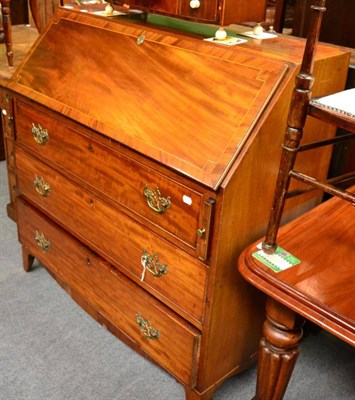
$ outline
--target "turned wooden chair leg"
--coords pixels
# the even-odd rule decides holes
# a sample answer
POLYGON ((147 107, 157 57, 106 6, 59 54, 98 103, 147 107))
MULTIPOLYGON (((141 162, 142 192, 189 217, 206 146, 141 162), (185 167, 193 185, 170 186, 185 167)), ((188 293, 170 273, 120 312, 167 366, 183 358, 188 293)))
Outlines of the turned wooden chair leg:
POLYGON ((4 33, 4 37, 8 62, 9 66, 13 66, 13 61, 12 40, 11 15, 10 10, 10 0, 0 0, 1 5, 2 19, 4 33))
POLYGON ((255 400, 281 400, 284 395, 291 376, 299 353, 298 344, 303 335, 302 326, 305 320, 294 312, 272 299, 268 298, 266 309, 267 313, 267 318, 264 324, 263 331, 264 336, 261 341, 259 349, 257 386, 255 400))
POLYGON ((30 269, 33 263, 35 257, 31 255, 29 251, 26 247, 22 246, 23 268, 27 273, 30 269))

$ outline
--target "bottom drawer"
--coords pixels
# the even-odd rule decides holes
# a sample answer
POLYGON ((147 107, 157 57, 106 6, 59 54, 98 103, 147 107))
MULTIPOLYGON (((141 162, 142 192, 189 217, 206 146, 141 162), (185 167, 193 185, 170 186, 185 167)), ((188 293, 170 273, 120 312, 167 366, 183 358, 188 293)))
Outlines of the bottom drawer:
POLYGON ((197 369, 200 334, 197 330, 161 303, 152 297, 141 288, 97 256, 75 239, 24 201, 18 198, 16 202, 19 236, 20 243, 34 256, 55 274, 59 276, 68 286, 81 294, 89 304, 140 347, 146 353, 159 364, 174 375, 181 382, 190 387, 195 385, 195 374, 197 369))

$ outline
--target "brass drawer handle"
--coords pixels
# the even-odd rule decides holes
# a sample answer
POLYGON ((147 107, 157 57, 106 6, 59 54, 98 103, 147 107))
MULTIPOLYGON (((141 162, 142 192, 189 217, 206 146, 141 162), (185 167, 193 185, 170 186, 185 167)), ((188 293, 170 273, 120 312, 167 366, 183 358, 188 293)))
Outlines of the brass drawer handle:
POLYGON ((49 184, 45 182, 43 177, 39 178, 35 175, 34 183, 36 190, 41 196, 46 197, 48 196, 51 190, 51 188, 49 184))
POLYGON ((44 237, 43 232, 41 235, 37 230, 36 233, 35 239, 37 243, 37 245, 42 251, 44 253, 48 252, 50 248, 51 244, 51 242, 47 239, 44 237))
POLYGON ((148 206, 153 210, 158 213, 161 214, 165 212, 166 210, 170 208, 171 204, 170 198, 169 196, 166 198, 162 197, 159 189, 157 186, 153 191, 147 186, 149 185, 145 185, 143 193, 146 198, 148 206))
POLYGON ((36 127, 34 123, 32 123, 32 132, 34 139, 37 143, 41 145, 45 145, 48 141, 49 138, 47 129, 43 129, 39 123, 37 127, 36 127))
POLYGON ((143 281, 145 276, 145 272, 147 271, 151 273, 152 275, 156 277, 160 277, 168 273, 168 266, 164 264, 160 264, 158 260, 158 256, 155 252, 151 255, 150 256, 146 249, 144 249, 142 253, 141 260, 142 265, 143 267, 143 271, 141 277, 141 281, 143 281))
POLYGON ((140 313, 136 313, 136 321, 143 335, 149 339, 155 340, 160 338, 160 331, 152 327, 149 320, 143 318, 140 313))

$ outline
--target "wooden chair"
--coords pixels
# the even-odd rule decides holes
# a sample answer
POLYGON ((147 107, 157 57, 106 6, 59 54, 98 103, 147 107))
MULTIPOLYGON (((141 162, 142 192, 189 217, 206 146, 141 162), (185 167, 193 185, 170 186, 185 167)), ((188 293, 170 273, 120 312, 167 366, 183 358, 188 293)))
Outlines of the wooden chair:
POLYGON ((0 0, 1 10, 3 28, 4 34, 4 38, 6 49, 6 53, 8 61, 9 66, 13 66, 13 62, 12 39, 11 21, 10 4, 10 0, 0 0))
MULTIPOLYGON (((13 61, 12 38, 11 13, 11 0, 0 0, 2 19, 3 28, 4 32, 4 38, 6 49, 6 53, 9 67, 13 67, 13 61)), ((39 32, 41 32, 43 28, 39 15, 39 12, 37 4, 37 0, 29 0, 32 15, 36 26, 39 32)))
MULTIPOLYGON (((8 66, 13 66, 12 36, 11 19, 11 11, 10 4, 11 0, 0 0, 2 19, 4 33, 4 37, 8 62, 8 66)), ((40 34, 44 28, 39 11, 38 0, 29 0, 30 9, 36 28, 40 34)), ((64 0, 57 0, 62 7, 64 4, 64 0)))
POLYGON ((302 336, 302 327, 305 317, 351 345, 355 345, 355 186, 347 190, 338 189, 333 183, 346 179, 354 179, 355 171, 331 181, 323 182, 294 170, 295 160, 299 152, 313 149, 320 146, 333 145, 341 141, 355 139, 355 112, 348 108, 355 105, 355 89, 319 99, 311 99, 313 61, 320 30, 322 15, 325 10, 325 0, 314 0, 312 8, 312 23, 308 34, 301 71, 296 78, 296 84, 292 96, 279 170, 268 228, 263 243, 259 241, 245 249, 240 257, 238 265, 240 271, 246 280, 268 295, 266 310, 266 321, 263 328, 263 337, 260 342, 256 396, 257 400, 275 400, 283 398, 298 355, 298 343, 302 336), (288 191, 291 178, 303 182, 313 189, 319 189, 336 196, 279 229, 284 206, 286 199, 295 195, 295 191, 288 191), (318 143, 301 145, 304 124, 309 115, 347 130, 348 134, 318 143))

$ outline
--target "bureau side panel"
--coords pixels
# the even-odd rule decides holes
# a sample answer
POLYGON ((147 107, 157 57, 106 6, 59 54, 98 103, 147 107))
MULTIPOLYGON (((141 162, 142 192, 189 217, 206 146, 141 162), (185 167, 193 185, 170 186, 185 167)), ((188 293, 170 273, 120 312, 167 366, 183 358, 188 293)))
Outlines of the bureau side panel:
MULTIPOLYGON (((222 201, 221 218, 215 226, 212 254, 211 272, 214 276, 213 289, 211 293, 211 312, 209 324, 203 337, 202 354, 197 388, 201 392, 211 389, 216 382, 220 383, 229 376, 246 368, 255 360, 258 343, 261 333, 261 326, 265 316, 264 301, 263 295, 244 281, 237 269, 238 258, 243 248, 264 235, 271 206, 283 137, 294 79, 290 79, 274 105, 272 111, 256 130, 252 139, 243 150, 242 156, 237 160, 234 169, 224 182, 217 201, 222 201)), ((313 91, 314 95, 322 95, 343 89, 347 72, 348 55, 318 61, 315 66, 316 81, 313 91)), ((319 170, 327 171, 332 149, 322 150, 318 149, 316 153, 302 154, 297 164, 304 172, 317 174, 319 170), (313 163, 316 156, 317 163, 313 163)), ((320 202, 322 196, 317 193, 310 193, 287 202, 286 217, 290 219, 301 214, 320 202)), ((331 137, 335 134, 335 129, 313 120, 309 120, 305 130, 305 135, 309 134, 309 141, 317 140, 320 136, 331 137)))

